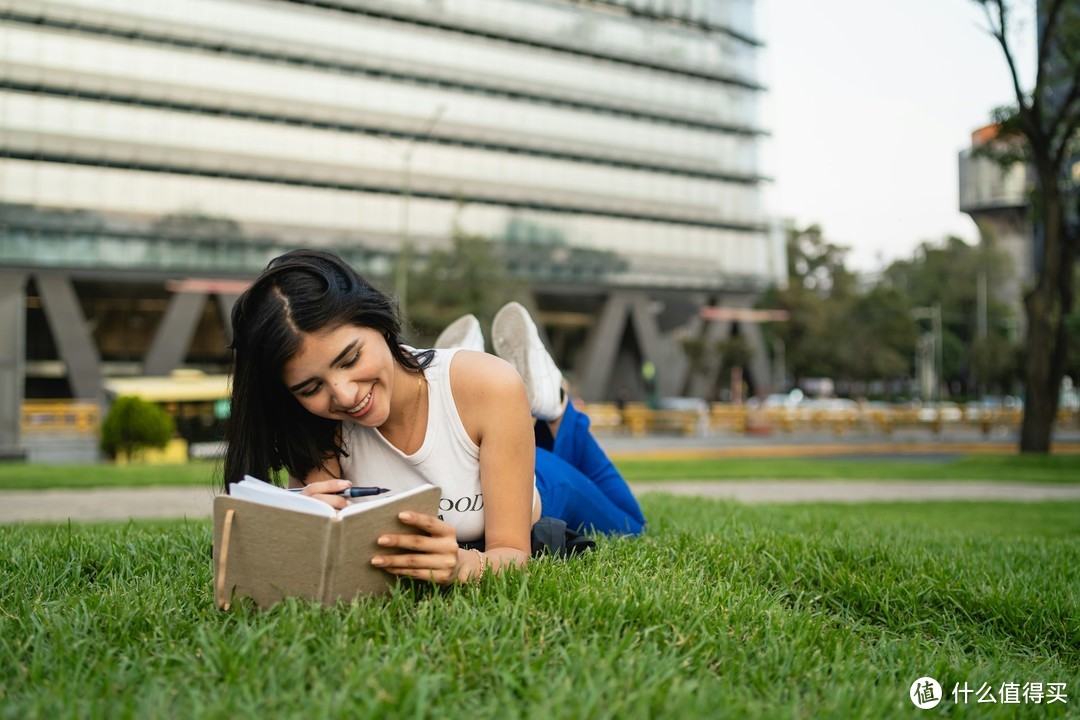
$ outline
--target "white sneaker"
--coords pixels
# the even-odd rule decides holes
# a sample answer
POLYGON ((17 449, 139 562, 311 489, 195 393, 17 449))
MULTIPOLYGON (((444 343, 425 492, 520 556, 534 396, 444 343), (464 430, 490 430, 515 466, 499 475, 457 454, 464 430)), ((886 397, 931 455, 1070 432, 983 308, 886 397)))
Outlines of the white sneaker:
POLYGON ((511 302, 498 311, 492 323, 492 337, 495 353, 513 365, 522 377, 526 387, 532 415, 539 420, 551 421, 560 417, 564 408, 560 394, 562 375, 541 341, 536 327, 525 308, 517 302, 511 302))
POLYGON ((439 334, 435 341, 434 348, 440 349, 461 348, 485 352, 485 342, 478 319, 473 314, 467 314, 457 319, 439 334))

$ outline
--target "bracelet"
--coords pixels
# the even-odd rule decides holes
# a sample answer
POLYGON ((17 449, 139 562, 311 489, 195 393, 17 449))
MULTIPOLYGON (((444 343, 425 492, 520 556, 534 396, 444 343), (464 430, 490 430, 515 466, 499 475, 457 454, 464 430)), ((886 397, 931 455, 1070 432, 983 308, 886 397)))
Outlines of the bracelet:
POLYGON ((478 583, 482 581, 486 570, 486 557, 477 549, 474 548, 470 550, 476 554, 479 562, 479 572, 475 580, 478 583))

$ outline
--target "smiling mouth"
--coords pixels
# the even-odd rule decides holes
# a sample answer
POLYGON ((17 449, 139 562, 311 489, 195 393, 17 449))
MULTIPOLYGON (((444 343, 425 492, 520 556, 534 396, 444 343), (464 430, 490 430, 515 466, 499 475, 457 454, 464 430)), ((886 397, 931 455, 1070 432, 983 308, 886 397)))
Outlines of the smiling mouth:
POLYGON ((353 415, 357 414, 361 412, 369 405, 373 393, 369 391, 369 392, 356 407, 346 410, 347 414, 353 415))

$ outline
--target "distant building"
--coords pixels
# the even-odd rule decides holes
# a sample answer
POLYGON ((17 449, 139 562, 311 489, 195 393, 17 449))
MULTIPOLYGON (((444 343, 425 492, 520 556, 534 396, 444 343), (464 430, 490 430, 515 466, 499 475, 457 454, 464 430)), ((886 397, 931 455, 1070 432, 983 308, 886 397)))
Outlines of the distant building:
POLYGON ((978 227, 983 240, 1008 256, 1009 261, 1004 282, 991 289, 999 301, 1008 305, 1017 319, 1019 331, 1024 320, 1023 293, 1025 285, 1034 279, 1036 246, 1034 232, 1029 214, 1029 194, 1032 181, 1027 166, 1019 162, 1005 170, 991 158, 980 156, 977 151, 982 146, 997 140, 998 126, 990 125, 972 132, 972 146, 959 153, 959 209, 971 216, 978 227))
MULTIPOLYGON (((698 312, 706 305, 749 307, 764 288, 784 275, 783 243, 762 210, 760 83, 756 61, 763 46, 752 25, 753 0, 321 0, 9 0, 0 5, 0 332, 14 344, 0 352, 0 446, 18 444, 18 406, 23 396, 100 399, 106 377, 165 374, 180 367, 222 372, 227 367, 228 309, 242 287, 275 255, 298 246, 330 247, 388 286, 405 237, 416 254, 447 246, 455 227, 508 245, 553 347, 585 399, 612 399, 622 387, 642 393, 641 364, 654 363, 661 394, 704 393, 702 380, 692 377, 678 339, 691 335, 727 336, 731 322, 706 323, 698 312)), ((759 390, 768 390, 768 367, 756 325, 742 330, 759 351, 750 375, 759 390)))

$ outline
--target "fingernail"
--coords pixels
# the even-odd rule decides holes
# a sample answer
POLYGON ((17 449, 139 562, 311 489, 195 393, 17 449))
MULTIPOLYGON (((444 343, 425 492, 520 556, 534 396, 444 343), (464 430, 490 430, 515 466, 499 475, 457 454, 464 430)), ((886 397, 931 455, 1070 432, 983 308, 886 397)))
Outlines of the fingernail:
POLYGON ((351 486, 351 482, 347 480, 340 480, 338 484, 338 485, 341 489, 345 489, 351 486))
POLYGON ((390 540, 387 536, 382 536, 377 539, 377 543, 380 545, 388 545, 390 544, 390 540))
POLYGON ((412 520, 412 514, 406 511, 399 513, 399 519, 406 522, 412 520))
POLYGON ((372 558, 371 563, 374 566, 381 566, 385 564, 384 558, 377 556, 372 558))

